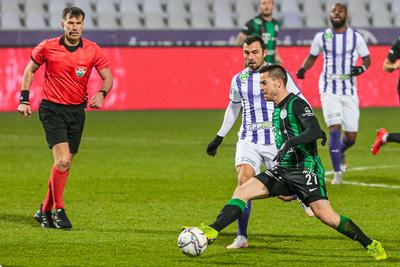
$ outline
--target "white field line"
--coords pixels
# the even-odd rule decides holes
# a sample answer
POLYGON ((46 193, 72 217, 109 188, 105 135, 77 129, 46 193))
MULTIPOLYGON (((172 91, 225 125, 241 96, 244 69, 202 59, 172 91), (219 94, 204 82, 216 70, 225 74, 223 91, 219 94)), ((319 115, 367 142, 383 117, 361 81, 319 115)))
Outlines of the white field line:
MULTIPOLYGON (((393 185, 381 184, 371 183, 357 182, 347 181, 343 181, 343 184, 353 185, 357 186, 372 187, 385 188, 396 189, 400 189, 400 185, 393 185)), ((350 168, 345 172, 358 171, 363 171, 373 169, 393 168, 398 167, 397 165, 382 165, 380 166, 365 166, 350 168)), ((333 171, 326 171, 325 175, 329 175, 333 174, 333 171)), ((330 182, 331 180, 332 179, 325 178, 326 181, 330 182)))

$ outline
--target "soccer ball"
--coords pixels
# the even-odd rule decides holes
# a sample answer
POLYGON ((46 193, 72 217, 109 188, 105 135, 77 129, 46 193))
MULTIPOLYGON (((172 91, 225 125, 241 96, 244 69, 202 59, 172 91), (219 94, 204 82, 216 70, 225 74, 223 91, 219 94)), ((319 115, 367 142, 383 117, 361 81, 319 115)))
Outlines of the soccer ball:
POLYGON ((198 256, 202 254, 205 250, 207 246, 207 238, 203 232, 199 229, 195 227, 191 227, 182 231, 179 236, 177 244, 184 255, 189 256, 198 256))

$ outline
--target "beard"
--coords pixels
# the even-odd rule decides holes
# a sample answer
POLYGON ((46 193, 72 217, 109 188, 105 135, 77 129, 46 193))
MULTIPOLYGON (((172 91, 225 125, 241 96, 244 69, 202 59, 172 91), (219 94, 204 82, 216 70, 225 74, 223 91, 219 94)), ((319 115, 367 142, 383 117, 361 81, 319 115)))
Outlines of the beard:
POLYGON ((344 19, 337 22, 336 22, 331 19, 331 21, 330 19, 332 25, 334 29, 337 29, 342 27, 346 25, 346 20, 344 19))

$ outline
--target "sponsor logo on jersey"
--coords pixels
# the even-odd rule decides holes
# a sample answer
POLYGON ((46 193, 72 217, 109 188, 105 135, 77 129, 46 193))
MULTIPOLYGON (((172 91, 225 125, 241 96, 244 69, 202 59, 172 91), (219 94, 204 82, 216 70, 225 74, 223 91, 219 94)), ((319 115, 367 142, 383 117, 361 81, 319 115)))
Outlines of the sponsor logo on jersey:
POLYGON ((84 66, 79 66, 77 67, 76 67, 75 71, 78 78, 82 78, 85 74, 87 70, 88 69, 84 66))
POLYGON ((324 38, 328 41, 332 41, 333 39, 333 33, 331 32, 327 32, 324 34, 324 38))
POLYGON ((282 109, 280 113, 280 117, 282 120, 286 118, 287 116, 287 110, 286 109, 282 109))
POLYGON ((246 71, 246 72, 241 73, 239 76, 239 77, 241 81, 246 81, 247 80, 249 76, 249 72, 246 71))

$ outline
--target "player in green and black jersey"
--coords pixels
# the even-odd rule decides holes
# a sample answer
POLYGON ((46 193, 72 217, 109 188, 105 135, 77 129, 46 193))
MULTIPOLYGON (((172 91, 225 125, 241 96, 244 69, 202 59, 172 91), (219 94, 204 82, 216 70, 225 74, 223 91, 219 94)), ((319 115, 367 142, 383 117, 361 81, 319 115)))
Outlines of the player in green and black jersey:
POLYGON ((260 69, 260 81, 262 93, 267 101, 273 101, 276 106, 273 116, 273 126, 275 130, 277 148, 279 149, 275 159, 277 164, 272 168, 250 179, 237 187, 232 197, 218 215, 214 223, 197 227, 204 232, 210 243, 215 240, 219 232, 240 217, 248 201, 254 199, 282 195, 286 196, 295 194, 312 209, 316 217, 322 222, 361 244, 371 256, 378 260, 386 259, 387 255, 381 243, 366 236, 363 232, 352 220, 345 216, 337 214, 332 208, 328 199, 324 181, 324 169, 317 152, 317 139, 322 138, 322 144, 326 141, 325 133, 321 130, 318 121, 308 103, 287 91, 286 85, 287 81, 287 75, 285 69, 278 65, 267 65, 260 69))
POLYGON ((257 35, 262 38, 266 46, 267 50, 267 54, 265 57, 265 61, 271 63, 281 63, 282 61, 277 51, 276 46, 278 34, 280 30, 281 26, 280 22, 272 17, 274 6, 274 0, 260 0, 259 4, 260 14, 248 21, 242 29, 237 38, 238 45, 242 46, 244 41, 247 36, 252 35, 257 35))
MULTIPOLYGON (((383 70, 390 73, 397 69, 400 69, 400 36, 398 36, 395 41, 394 41, 390 50, 383 64, 383 70)), ((400 77, 399 75, 398 89, 399 97, 400 95, 400 77)))

